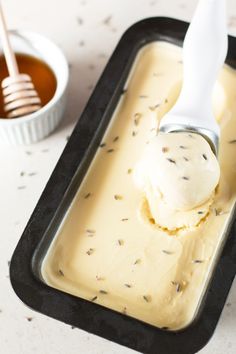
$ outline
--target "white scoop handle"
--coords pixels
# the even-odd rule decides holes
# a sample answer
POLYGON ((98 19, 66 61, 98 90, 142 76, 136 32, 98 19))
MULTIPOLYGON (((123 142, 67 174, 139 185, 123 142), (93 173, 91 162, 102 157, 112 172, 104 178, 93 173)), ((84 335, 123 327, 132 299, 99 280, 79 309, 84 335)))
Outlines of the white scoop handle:
POLYGON ((228 46, 228 42, 226 22, 226 11, 225 0, 200 0, 196 11, 185 38, 183 48, 183 54, 184 74, 182 91, 175 105, 167 115, 161 120, 160 129, 166 125, 185 125, 197 128, 209 129, 219 136, 219 127, 213 115, 212 104, 212 91, 219 71, 223 65, 226 57, 228 46))

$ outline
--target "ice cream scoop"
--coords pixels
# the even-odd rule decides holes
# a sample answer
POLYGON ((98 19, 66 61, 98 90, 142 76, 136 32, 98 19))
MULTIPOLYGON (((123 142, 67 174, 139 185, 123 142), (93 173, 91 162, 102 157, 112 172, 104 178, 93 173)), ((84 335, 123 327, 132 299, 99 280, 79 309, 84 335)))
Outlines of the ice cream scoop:
POLYGON ((225 60, 227 49, 227 43, 225 0, 200 0, 195 14, 185 37, 183 49, 183 59, 184 73, 182 90, 176 104, 162 119, 160 123, 160 132, 151 140, 135 170, 134 176, 136 184, 144 193, 147 207, 146 212, 155 223, 161 228, 171 230, 197 226, 208 214, 220 176, 220 170, 217 158, 219 135, 219 127, 213 114, 212 103, 212 92, 218 74, 225 60))
POLYGON ((200 134, 207 140, 214 152, 217 154, 219 137, 219 127, 212 112, 212 92, 218 74, 225 60, 228 47, 228 42, 226 22, 226 15, 225 0, 200 0, 194 16, 188 30, 184 41, 183 50, 183 86, 179 97, 175 105, 161 121, 160 126, 160 131, 168 133, 182 131, 188 131, 200 134))
POLYGON ((219 179, 220 175, 220 168, 216 157, 206 140, 201 135, 184 132, 179 132, 170 134, 160 133, 152 140, 145 150, 142 158, 135 168, 134 176, 136 184, 145 194, 148 205, 149 212, 156 225, 169 230, 172 230, 196 226, 208 214, 219 179))
POLYGON ((137 182, 142 189, 149 183, 153 186, 154 193, 159 195, 171 209, 186 211, 197 207, 206 202, 214 191, 219 181, 220 174, 220 170, 218 162, 209 145, 204 138, 199 135, 188 133, 177 133, 169 134, 159 133, 157 137, 151 141, 145 151, 139 168, 136 168, 137 182))

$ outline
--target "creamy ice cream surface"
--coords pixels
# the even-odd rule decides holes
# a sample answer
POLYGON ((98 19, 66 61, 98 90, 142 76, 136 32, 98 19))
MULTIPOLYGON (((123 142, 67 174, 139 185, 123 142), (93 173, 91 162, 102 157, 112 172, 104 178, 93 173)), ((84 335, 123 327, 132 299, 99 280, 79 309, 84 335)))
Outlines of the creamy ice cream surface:
POLYGON ((196 226, 209 212, 209 210, 215 190, 219 182, 220 174, 220 169, 219 164, 207 141, 201 136, 197 134, 185 132, 171 133, 167 134, 159 132, 156 136, 152 138, 147 146, 141 159, 135 169, 134 178, 139 188, 143 191, 147 201, 150 213, 156 224, 163 228, 171 230, 196 226))
POLYGON ((226 65, 222 70, 213 97, 213 108, 221 129, 221 136, 219 150, 220 180, 218 185, 219 169, 216 160, 204 139, 197 135, 192 138, 187 135, 168 135, 155 137, 155 128, 157 121, 171 109, 178 95, 182 77, 181 48, 167 43, 155 42, 147 45, 139 51, 120 99, 98 149, 54 237, 43 261, 41 271, 43 280, 50 286, 156 326, 175 330, 189 325, 195 316, 225 238, 225 231, 232 217, 236 198, 236 170, 235 166, 236 146, 236 71, 226 65), (135 168, 143 158, 147 150, 151 159, 141 174, 141 188, 137 188, 134 179, 135 168), (160 227, 154 222, 158 221, 166 227, 160 227), (195 162, 189 165, 187 159, 191 159, 195 162))

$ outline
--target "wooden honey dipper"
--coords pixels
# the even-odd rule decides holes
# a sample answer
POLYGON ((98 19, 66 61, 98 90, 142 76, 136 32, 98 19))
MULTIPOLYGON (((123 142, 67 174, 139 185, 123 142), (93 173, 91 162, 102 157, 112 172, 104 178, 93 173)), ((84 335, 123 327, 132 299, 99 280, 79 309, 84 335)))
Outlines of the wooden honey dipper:
POLYGON ((8 33, 1 2, 0 3, 0 32, 2 43, 3 50, 9 74, 9 76, 4 79, 1 84, 3 92, 4 109, 8 118, 15 118, 29 114, 35 112, 41 108, 41 101, 29 75, 21 73, 19 73, 19 69, 17 63, 16 58, 11 46, 8 33))

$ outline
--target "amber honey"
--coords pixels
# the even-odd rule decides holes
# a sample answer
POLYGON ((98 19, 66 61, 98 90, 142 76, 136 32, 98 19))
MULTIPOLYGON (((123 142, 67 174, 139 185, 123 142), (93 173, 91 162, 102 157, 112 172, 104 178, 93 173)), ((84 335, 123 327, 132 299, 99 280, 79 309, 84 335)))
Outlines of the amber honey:
MULTIPOLYGON (((16 53, 16 57, 20 73, 24 73, 30 75, 31 78, 37 92, 41 100, 42 107, 50 101, 54 95, 56 90, 57 83, 56 78, 51 68, 43 61, 35 57, 26 54, 16 53)), ((9 75, 5 61, 5 57, 2 54, 0 57, 0 82, 9 75)), ((3 98, 2 94, 2 90, 0 88, 0 118, 6 118, 6 114, 4 111, 3 98)))

